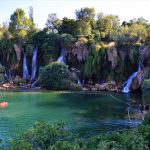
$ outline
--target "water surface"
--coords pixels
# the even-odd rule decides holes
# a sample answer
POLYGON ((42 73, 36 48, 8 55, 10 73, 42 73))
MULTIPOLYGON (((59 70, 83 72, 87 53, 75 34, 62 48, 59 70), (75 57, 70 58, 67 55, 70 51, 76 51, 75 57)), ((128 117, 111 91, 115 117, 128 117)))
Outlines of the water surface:
POLYGON ((45 121, 52 124, 58 122, 62 122, 66 123, 66 127, 74 132, 78 132, 83 136, 87 136, 106 132, 120 129, 127 128, 132 125, 136 124, 137 120, 131 119, 132 123, 129 123, 128 112, 127 110, 129 106, 125 103, 131 104, 133 99, 135 99, 133 102, 136 104, 138 104, 140 100, 139 97, 130 97, 130 95, 118 93, 103 93, 96 94, 88 93, 90 94, 84 93, 76 93, 46 92, 0 92, 0 101, 6 101, 9 103, 8 107, 0 110, 0 138, 6 141, 10 138, 17 137, 21 132, 25 131, 32 126, 35 121, 45 121), (116 99, 109 95, 112 94, 116 99))

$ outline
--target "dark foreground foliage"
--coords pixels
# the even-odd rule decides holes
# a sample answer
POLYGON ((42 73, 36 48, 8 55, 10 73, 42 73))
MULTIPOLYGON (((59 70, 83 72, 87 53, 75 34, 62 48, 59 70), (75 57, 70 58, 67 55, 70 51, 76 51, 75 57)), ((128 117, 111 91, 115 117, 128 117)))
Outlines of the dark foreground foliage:
POLYGON ((21 150, 19 149, 28 150, 59 150, 88 150, 86 149, 93 150, 148 150, 150 147, 150 125, 148 120, 150 115, 150 114, 146 114, 145 121, 138 127, 134 129, 121 131, 117 132, 114 132, 110 134, 102 134, 95 136, 87 138, 83 138, 73 134, 65 128, 64 124, 62 124, 50 125, 44 122, 39 123, 35 123, 33 127, 23 134, 16 140, 14 140, 10 141, 9 146, 9 150, 21 150))

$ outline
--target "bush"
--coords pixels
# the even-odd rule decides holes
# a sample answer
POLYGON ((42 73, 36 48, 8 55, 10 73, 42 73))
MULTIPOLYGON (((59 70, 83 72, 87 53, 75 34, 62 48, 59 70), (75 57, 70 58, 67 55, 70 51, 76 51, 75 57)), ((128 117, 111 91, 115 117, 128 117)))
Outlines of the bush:
POLYGON ((147 113, 144 118, 144 121, 141 123, 144 125, 150 125, 150 113, 147 113))
POLYGON ((65 129, 63 124, 58 124, 53 126, 48 124, 44 122, 40 123, 36 122, 38 123, 33 124, 35 125, 25 133, 20 136, 19 139, 10 141, 10 150, 17 150, 22 149, 27 150, 44 149, 52 149, 61 144, 66 139, 70 137, 69 132, 65 129))
POLYGON ((46 67, 42 69, 40 73, 40 77, 39 80, 42 86, 48 89, 61 89, 60 86, 60 84, 61 80, 69 78, 68 77, 68 68, 65 64, 57 62, 54 62, 50 64, 46 66, 46 67))
POLYGON ((143 91, 147 91, 146 90, 150 89, 150 79, 145 79, 142 84, 141 86, 143 91))
MULTIPOLYGON (((49 89, 56 90, 70 90, 70 85, 75 84, 75 76, 70 73, 68 69, 68 66, 62 63, 56 62, 54 62, 45 67, 40 70, 39 79, 39 81, 42 87, 49 89)), ((75 89, 77 88, 74 85, 75 89)), ((72 89, 73 89, 72 85, 71 88, 72 89)))
POLYGON ((60 124, 50 125, 44 122, 40 123, 37 123, 29 130, 25 133, 21 135, 18 139, 10 141, 9 149, 12 150, 24 149, 25 150, 45 149, 62 150, 85 150, 89 149, 94 150, 144 150, 147 148, 147 142, 139 132, 135 129, 136 130, 131 130, 119 132, 114 132, 110 134, 106 134, 94 136, 89 138, 82 138, 73 134, 69 131, 65 129, 64 124, 60 124))

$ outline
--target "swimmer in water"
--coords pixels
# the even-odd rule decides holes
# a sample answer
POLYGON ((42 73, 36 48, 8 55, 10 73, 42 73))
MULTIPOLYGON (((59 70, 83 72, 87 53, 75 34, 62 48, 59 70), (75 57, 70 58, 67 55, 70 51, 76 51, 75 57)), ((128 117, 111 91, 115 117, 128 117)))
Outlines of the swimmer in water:
POLYGON ((0 102, 0 108, 3 108, 8 106, 8 102, 0 102))

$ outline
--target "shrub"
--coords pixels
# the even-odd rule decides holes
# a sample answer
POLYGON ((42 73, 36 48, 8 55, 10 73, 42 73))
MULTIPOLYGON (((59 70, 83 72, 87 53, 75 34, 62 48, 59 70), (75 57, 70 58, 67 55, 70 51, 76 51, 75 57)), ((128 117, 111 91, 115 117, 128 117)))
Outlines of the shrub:
POLYGON ((72 90, 74 86, 77 90, 77 84, 76 86, 75 81, 76 77, 69 72, 68 67, 68 66, 62 63, 56 62, 54 62, 45 67, 41 69, 40 70, 39 81, 42 87, 49 89, 56 90, 56 89, 59 90, 70 90, 70 87, 71 87, 71 91, 72 90), (69 85, 72 85, 73 83, 73 86, 71 86, 69 85))
POLYGON ((147 91, 146 90, 150 89, 150 79, 145 79, 142 84, 141 86, 143 91, 147 91))
POLYGON ((40 73, 40 77, 39 80, 42 86, 48 89, 59 89, 59 87, 61 80, 69 78, 68 77, 68 68, 65 64, 57 62, 54 62, 48 65, 44 68, 42 69, 40 73))
POLYGON ((52 149, 56 146, 60 145, 66 139, 70 136, 68 131, 64 128, 64 124, 58 124, 53 126, 48 124, 44 122, 40 123, 36 122, 38 123, 33 124, 35 125, 25 133, 20 136, 19 139, 10 141, 10 150, 17 150, 22 149, 27 150, 44 149, 52 149))
POLYGON ((144 118, 144 121, 141 123, 144 125, 150 125, 150 113, 147 113, 144 118))
POLYGON ((101 149, 104 150, 145 150, 147 147, 147 142, 139 132, 135 129, 136 130, 131 130, 119 132, 112 132, 111 134, 107 134, 99 135, 88 138, 82 138, 73 134, 69 131, 65 129, 64 124, 60 124, 50 125, 44 122, 40 123, 37 123, 29 130, 25 133, 21 135, 18 139, 10 141, 10 144, 9 149, 12 150, 24 149, 25 150, 45 149, 62 150, 88 150, 86 149, 97 150, 101 149))

